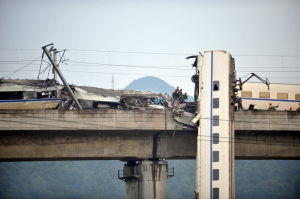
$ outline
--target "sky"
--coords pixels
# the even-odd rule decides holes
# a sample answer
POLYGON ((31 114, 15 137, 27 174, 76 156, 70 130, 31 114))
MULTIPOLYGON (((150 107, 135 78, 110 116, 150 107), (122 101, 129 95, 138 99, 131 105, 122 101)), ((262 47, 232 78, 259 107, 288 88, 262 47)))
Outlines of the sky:
MULTIPOLYGON (((144 76, 156 76, 164 80, 173 86, 179 86, 193 96, 193 84, 189 78, 195 73, 191 66, 193 61, 184 59, 190 55, 195 55, 206 50, 215 50, 220 49, 229 51, 235 59, 238 77, 246 78, 250 72, 255 72, 262 77, 269 79, 271 83, 285 83, 300 84, 300 1, 285 0, 248 1, 218 0, 213 1, 179 0, 168 1, 164 0, 85 0, 54 0, 50 1, 40 0, 0 0, 0 78, 37 78, 41 60, 42 46, 53 43, 57 49, 66 49, 64 60, 60 67, 68 82, 73 84, 109 88, 121 89, 134 80, 144 76)), ((52 77, 47 68, 40 78, 52 77)), ((42 62, 42 68, 46 68, 48 63, 42 62)))

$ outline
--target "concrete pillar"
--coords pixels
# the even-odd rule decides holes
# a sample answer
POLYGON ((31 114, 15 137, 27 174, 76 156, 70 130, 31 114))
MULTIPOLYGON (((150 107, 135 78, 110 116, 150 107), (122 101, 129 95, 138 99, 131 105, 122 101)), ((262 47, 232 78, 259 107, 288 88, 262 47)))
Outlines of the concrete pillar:
POLYGON ((125 181, 126 185, 126 198, 129 199, 138 199, 138 180, 140 176, 139 175, 137 171, 137 165, 135 161, 130 161, 126 164, 124 165, 123 174, 123 180, 125 181))
POLYGON ((166 199, 166 184, 168 177, 168 168, 167 161, 159 161, 140 161, 137 163, 131 161, 124 165, 123 176, 119 176, 119 178, 125 181, 126 185, 126 199, 166 199))

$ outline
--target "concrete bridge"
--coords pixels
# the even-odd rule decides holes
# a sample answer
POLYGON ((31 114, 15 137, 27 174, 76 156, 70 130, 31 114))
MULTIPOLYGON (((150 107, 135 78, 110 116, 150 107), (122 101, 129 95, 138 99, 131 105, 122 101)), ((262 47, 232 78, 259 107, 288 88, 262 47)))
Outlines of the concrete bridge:
MULTIPOLYGON (((0 161, 47 160, 65 160, 98 159, 106 160, 110 159, 123 160, 167 159, 194 159, 196 155, 196 145, 197 129, 192 126, 185 124, 184 120, 191 120, 192 116, 181 117, 173 115, 172 111, 164 110, 120 110, 108 109, 106 110, 83 110, 71 111, 49 110, 0 110, 0 161)), ((237 111, 235 115, 235 140, 230 140, 225 137, 220 137, 220 142, 235 142, 235 159, 300 159, 300 113, 289 111, 237 111)), ((211 141, 208 136, 201 139, 211 141)))

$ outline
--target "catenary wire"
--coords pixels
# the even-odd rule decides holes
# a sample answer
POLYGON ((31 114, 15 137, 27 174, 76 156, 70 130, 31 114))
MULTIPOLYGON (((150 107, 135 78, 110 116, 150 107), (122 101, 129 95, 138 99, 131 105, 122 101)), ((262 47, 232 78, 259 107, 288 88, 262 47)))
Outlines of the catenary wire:
MULTIPOLYGON (((136 68, 157 69, 176 70, 179 70, 186 71, 190 69, 193 70, 196 70, 192 68, 187 67, 189 66, 182 67, 178 66, 171 67, 173 66, 159 66, 161 65, 153 66, 134 65, 116 64, 95 63, 90 63, 87 65, 81 64, 77 64, 76 62, 75 66, 82 66, 86 67, 90 66, 94 67, 105 66, 103 67, 109 66, 109 67, 113 66, 120 67, 126 67, 130 68, 132 67, 136 68)), ((275 73, 280 72, 278 73, 300 72, 300 70, 297 71, 293 70, 294 71, 281 71, 265 70, 261 71, 251 70, 243 71, 245 70, 239 70, 239 68, 236 68, 237 72, 257 72, 255 73, 264 72, 275 73)), ((39 64, 30 64, 33 66, 39 66, 39 64)), ((270 67, 266 67, 264 68, 269 68, 270 70, 270 67)), ((36 60, 32 60, 30 61, 34 61, 36 60)), ((13 63, 8 63, 11 64, 13 63)), ((0 64, 2 64, 1 62, 0 64)), ((300 67, 298 68, 300 69, 300 67)))
MULTIPOLYGON (((114 75, 129 76, 139 76, 148 75, 152 76, 169 77, 177 78, 179 77, 190 78, 190 76, 188 75, 167 75, 161 74, 163 75, 157 74, 151 74, 133 73, 118 73, 110 72, 92 71, 85 71, 71 70, 67 70, 63 69, 62 71, 64 72, 68 72, 72 73, 72 72, 76 73, 91 74, 95 74, 111 75, 116 74, 114 75)), ((293 78, 295 79, 300 78, 300 76, 268 76, 266 77, 275 79, 282 78, 293 78)), ((38 69, 34 70, 22 70, 22 72, 38 72, 38 69)), ((5 73, 9 73, 12 71, 2 70, 0 72, 5 73)))
MULTIPOLYGON (((71 48, 67 50, 69 51, 88 52, 108 53, 112 53, 129 54, 140 54, 159 55, 180 55, 180 56, 184 55, 184 56, 189 55, 198 54, 194 52, 187 53, 183 53, 165 52, 158 52, 142 51, 138 51, 118 50, 110 50, 90 49, 83 49, 71 48)), ((285 57, 300 57, 300 54, 252 54, 232 53, 233 56, 242 57, 276 57, 280 58, 285 57)), ((39 51, 42 49, 28 48, 0 48, 0 51, 39 51)))
POLYGON ((138 65, 120 64, 115 64, 101 63, 97 63, 77 61, 69 61, 67 62, 74 63, 77 65, 82 66, 80 65, 86 66, 87 63, 90 66, 115 66, 124 67, 145 68, 162 69, 168 69, 181 70, 185 70, 183 71, 190 69, 195 70, 190 67, 192 66, 162 66, 158 65, 156 66, 138 65))
POLYGON ((41 56, 39 56, 39 57, 26 64, 13 72, 1 78, 6 78, 16 73, 29 66, 33 63, 39 60, 40 60, 41 56))
MULTIPOLYGON (((69 60, 65 62, 68 63, 74 63, 71 65, 82 66, 107 66, 126 67, 144 68, 163 69, 167 69, 182 70, 186 70, 190 69, 195 70, 190 66, 189 65, 183 66, 170 66, 164 65, 166 66, 160 65, 145 65, 141 64, 137 65, 125 64, 116 64, 92 62, 80 61, 75 61, 69 60)), ((300 69, 300 65, 299 67, 290 66, 292 67, 271 67, 273 66, 267 67, 243 66, 237 66, 236 69, 239 72, 253 72, 252 70, 250 71, 249 70, 245 71, 240 70, 240 68, 255 68, 264 69, 263 71, 253 71, 256 72, 300 72, 300 70, 298 71, 287 71, 279 70, 281 71, 275 70, 277 71, 272 70, 270 70, 274 68, 289 69, 300 69), (264 70, 266 69, 270 69, 269 70, 264 70)), ((19 62, 36 61, 34 60, 25 60, 17 61, 10 60, 8 61, 0 61, 0 64, 23 64, 19 62)), ((37 64, 31 64, 34 65, 39 65, 37 64)))
MULTIPOLYGON (((297 66, 288 66, 284 67, 278 66, 268 66, 270 67, 262 66, 236 66, 236 69, 245 68, 254 68, 267 69, 271 69, 267 72, 272 72, 271 68, 272 69, 276 68, 287 69, 300 69, 300 66, 296 67, 297 66)), ((191 67, 191 65, 181 66, 167 66, 157 65, 149 66, 141 64, 137 65, 123 64, 108 64, 110 65, 114 65, 119 66, 117 65, 128 66, 141 66, 149 68, 165 67, 166 68, 170 67, 171 68, 183 68, 187 69, 187 68, 191 67)), ((32 60, 28 60, 16 61, 18 60, 2 61, 0 59, 0 64, 4 65, 5 64, 12 64, 17 65, 24 64, 20 62, 34 61, 32 60)), ((107 64, 102 63, 84 62, 84 63, 93 65, 97 65, 102 66, 107 64)), ((86 65, 74 62, 74 65, 81 65, 86 66, 86 65)), ((34 65, 39 66, 39 64, 33 64, 35 63, 31 64, 34 65)), ((71 62, 70 60, 69 62, 71 62)), ((79 62, 81 62, 80 60, 79 62)))

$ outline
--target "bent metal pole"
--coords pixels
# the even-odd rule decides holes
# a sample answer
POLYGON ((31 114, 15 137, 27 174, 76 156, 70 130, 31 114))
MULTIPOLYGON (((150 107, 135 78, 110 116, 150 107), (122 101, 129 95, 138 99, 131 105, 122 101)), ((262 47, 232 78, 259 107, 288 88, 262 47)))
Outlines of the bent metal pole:
POLYGON ((82 109, 82 107, 79 102, 75 96, 75 95, 71 89, 69 85, 65 79, 59 68, 57 66, 54 61, 50 55, 49 50, 48 51, 47 47, 52 46, 52 48, 54 44, 52 43, 42 47, 43 50, 53 67, 55 71, 56 71, 63 83, 66 87, 71 96, 71 97, 74 101, 79 109, 82 109))

